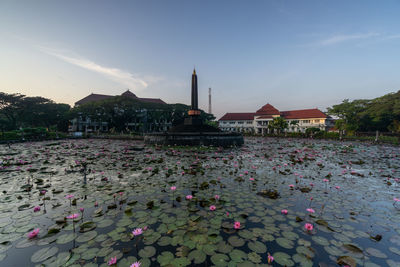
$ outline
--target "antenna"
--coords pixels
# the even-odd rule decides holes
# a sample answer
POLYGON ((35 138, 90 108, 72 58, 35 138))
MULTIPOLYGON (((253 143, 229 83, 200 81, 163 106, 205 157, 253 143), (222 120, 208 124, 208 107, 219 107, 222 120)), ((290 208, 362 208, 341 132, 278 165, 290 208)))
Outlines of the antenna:
POLYGON ((209 102, 208 113, 211 114, 212 114, 211 98, 211 86, 209 89, 209 102))

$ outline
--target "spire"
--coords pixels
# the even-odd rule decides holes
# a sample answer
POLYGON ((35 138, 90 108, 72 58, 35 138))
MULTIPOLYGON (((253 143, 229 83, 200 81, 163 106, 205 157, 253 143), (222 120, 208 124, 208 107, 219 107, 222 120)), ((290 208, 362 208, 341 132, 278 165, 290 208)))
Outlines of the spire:
POLYGON ((192 79, 191 97, 191 110, 198 110, 198 92, 197 77, 195 69, 193 70, 192 79))

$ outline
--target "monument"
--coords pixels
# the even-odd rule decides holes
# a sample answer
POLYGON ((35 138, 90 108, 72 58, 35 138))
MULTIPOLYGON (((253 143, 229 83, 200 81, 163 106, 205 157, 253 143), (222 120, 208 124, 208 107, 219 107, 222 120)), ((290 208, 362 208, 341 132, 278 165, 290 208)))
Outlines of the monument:
POLYGON ((194 70, 192 75, 191 98, 191 107, 188 113, 188 117, 185 118, 183 124, 172 127, 169 131, 161 133, 155 133, 147 134, 144 139, 146 144, 171 145, 183 145, 198 146, 202 145, 207 146, 220 146, 225 147, 242 145, 244 141, 242 135, 238 133, 228 132, 223 132, 219 129, 203 122, 200 116, 201 112, 198 108, 198 88, 196 71, 194 70))

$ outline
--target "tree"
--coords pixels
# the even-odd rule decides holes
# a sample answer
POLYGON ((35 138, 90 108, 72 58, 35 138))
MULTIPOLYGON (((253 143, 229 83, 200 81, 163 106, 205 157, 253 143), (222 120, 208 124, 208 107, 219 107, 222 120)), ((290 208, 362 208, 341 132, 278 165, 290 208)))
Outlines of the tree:
MULTIPOLYGON (((119 132, 126 130, 128 125, 134 125, 135 131, 145 132, 152 131, 163 131, 163 126, 169 123, 176 125, 182 123, 184 119, 187 115, 190 108, 189 106, 182 104, 164 104, 143 102, 137 99, 121 96, 116 96, 102 101, 92 102, 73 108, 70 113, 72 118, 77 118, 82 117, 82 119, 90 118, 91 121, 98 122, 107 122, 109 127, 114 129, 119 132)), ((205 121, 210 121, 216 118, 212 115, 201 111, 200 117, 205 121)))
POLYGON ((288 122, 282 117, 274 117, 272 123, 271 122, 271 127, 273 130, 277 130, 278 135, 279 134, 285 130, 287 127, 288 129, 288 122))
POLYGON ((5 123, 5 128, 8 130, 14 130, 23 127, 44 127, 48 128, 53 126, 59 130, 66 131, 66 126, 68 120, 66 116, 70 108, 70 106, 66 104, 58 104, 49 99, 41 97, 30 97, 20 94, 9 94, 0 92, 0 115, 5 123))

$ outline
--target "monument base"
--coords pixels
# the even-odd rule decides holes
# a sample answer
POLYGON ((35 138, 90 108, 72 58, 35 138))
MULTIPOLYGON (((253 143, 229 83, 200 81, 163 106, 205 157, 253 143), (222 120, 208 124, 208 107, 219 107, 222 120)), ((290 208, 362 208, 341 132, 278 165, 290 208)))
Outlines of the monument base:
POLYGON ((195 116, 190 116, 184 119, 184 125, 196 125, 198 126, 203 124, 201 119, 199 118, 201 117, 195 116))

